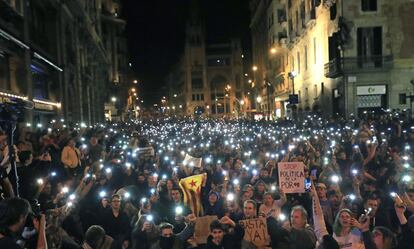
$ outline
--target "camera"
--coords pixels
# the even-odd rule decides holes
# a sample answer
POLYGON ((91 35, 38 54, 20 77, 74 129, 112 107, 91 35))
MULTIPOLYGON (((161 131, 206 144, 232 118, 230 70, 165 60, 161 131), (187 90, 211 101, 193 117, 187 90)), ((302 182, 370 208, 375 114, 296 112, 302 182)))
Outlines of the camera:
POLYGON ((41 218, 42 213, 41 212, 41 207, 37 199, 34 199, 29 201, 32 211, 33 212, 29 213, 27 217, 25 226, 31 228, 33 228, 34 227, 33 220, 34 219, 40 220, 41 218))

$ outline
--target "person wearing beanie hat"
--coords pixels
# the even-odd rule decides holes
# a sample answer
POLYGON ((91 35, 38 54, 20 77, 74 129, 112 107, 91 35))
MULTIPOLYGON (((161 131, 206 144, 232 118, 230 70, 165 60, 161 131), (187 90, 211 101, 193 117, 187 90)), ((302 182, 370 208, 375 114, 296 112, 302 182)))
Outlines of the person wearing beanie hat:
POLYGON ((266 191, 266 185, 264 181, 260 180, 258 180, 255 185, 255 187, 254 200, 259 204, 261 204, 263 201, 263 196, 266 191))
POLYGON ((107 249, 111 248, 111 245, 113 240, 110 236, 106 235, 105 231, 102 227, 97 225, 92 225, 94 226, 89 227, 85 235, 85 241, 83 245, 82 246, 83 249, 107 249))
POLYGON ((242 190, 241 203, 244 203, 244 201, 249 200, 251 200, 253 198, 254 194, 254 187, 252 185, 248 184, 247 184, 243 186, 242 190))

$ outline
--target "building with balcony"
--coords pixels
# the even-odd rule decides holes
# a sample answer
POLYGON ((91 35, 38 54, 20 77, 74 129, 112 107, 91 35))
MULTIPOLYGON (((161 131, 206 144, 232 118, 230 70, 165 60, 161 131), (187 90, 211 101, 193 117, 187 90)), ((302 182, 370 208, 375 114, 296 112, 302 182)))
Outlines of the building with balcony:
POLYGON ((213 43, 206 43, 205 25, 198 14, 196 1, 193 1, 191 16, 187 23, 185 45, 184 52, 179 61, 172 69, 166 80, 168 87, 168 98, 165 102, 169 111, 177 114, 188 115, 194 115, 194 113, 200 111, 209 116, 220 117, 239 117, 244 116, 247 111, 247 99, 245 101, 243 73, 243 63, 241 43, 239 39, 229 39, 228 41, 213 43))
POLYGON ((251 24, 253 43, 253 63, 257 64, 256 79, 257 92, 265 101, 261 101, 262 108, 279 117, 294 112, 300 115, 311 111, 320 112, 327 116, 338 114, 343 115, 381 109, 403 109, 409 107, 408 97, 412 91, 412 86, 414 61, 413 48, 410 44, 414 35, 414 30, 407 28, 409 13, 414 7, 414 3, 409 1, 353 0, 346 1, 336 0, 251 0, 252 17, 251 24), (297 95, 299 103, 290 106, 289 97, 293 93, 297 95))
POLYGON ((0 91, 23 96, 34 103, 34 109, 27 112, 26 122, 46 123, 53 119, 62 118, 70 122, 84 122, 90 124, 104 121, 104 102, 109 101, 108 89, 122 81, 122 76, 120 63, 128 64, 120 58, 127 55, 119 53, 117 44, 122 32, 125 22, 118 17, 119 5, 118 1, 104 0, 83 1, 75 0, 62 1, 54 0, 35 1, 21 0, 0 0, 0 91))

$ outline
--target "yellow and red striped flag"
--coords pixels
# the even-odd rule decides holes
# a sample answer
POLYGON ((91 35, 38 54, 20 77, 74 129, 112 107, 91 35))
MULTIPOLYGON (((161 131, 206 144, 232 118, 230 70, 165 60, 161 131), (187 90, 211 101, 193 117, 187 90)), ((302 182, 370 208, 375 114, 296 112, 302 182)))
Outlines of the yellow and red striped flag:
POLYGON ((200 175, 195 175, 181 179, 179 183, 179 185, 182 190, 184 194, 184 202, 187 206, 191 208, 192 212, 197 216, 201 216, 203 212, 202 204, 201 199, 201 190, 205 176, 205 174, 198 174, 200 175))

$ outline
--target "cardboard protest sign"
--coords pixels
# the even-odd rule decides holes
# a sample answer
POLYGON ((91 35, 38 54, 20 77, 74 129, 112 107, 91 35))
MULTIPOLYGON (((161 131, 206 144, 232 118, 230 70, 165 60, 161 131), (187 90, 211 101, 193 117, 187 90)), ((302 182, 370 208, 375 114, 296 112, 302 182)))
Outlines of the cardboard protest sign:
POLYGON ((278 164, 279 182, 279 187, 286 193, 305 193, 305 181, 304 164, 301 162, 282 162, 278 164))
POLYGON ((270 240, 267 229, 267 223, 265 218, 257 218, 255 219, 242 220, 238 223, 244 228, 245 232, 244 240, 251 242, 256 246, 258 247, 262 247, 266 246, 270 244, 270 240))
POLYGON ((196 218, 195 229, 195 237, 198 244, 203 244, 207 243, 207 239, 210 233, 210 223, 213 221, 218 219, 218 217, 216 216, 204 216, 202 217, 198 217, 196 218))
POLYGON ((147 158, 151 157, 155 155, 155 152, 153 147, 141 147, 136 149, 136 152, 139 158, 147 158))
POLYGON ((200 158, 192 157, 191 155, 187 154, 186 153, 183 163, 184 165, 194 167, 201 168, 202 160, 202 158, 200 158))

